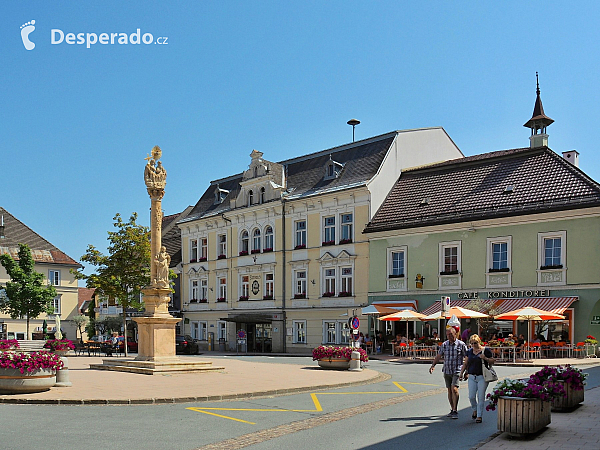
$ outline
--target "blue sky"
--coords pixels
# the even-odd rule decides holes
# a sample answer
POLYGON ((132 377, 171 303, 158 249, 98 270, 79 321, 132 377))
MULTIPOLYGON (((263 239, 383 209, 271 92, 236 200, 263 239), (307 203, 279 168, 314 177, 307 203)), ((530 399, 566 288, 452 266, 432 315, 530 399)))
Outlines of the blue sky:
POLYGON ((76 260, 90 243, 104 250, 114 214, 138 212, 142 223, 149 224, 149 200, 143 182, 144 158, 154 145, 161 145, 168 176, 163 208, 170 215, 196 202, 211 181, 246 169, 252 148, 264 152, 265 158, 276 161, 348 143, 353 137, 346 120, 357 118, 362 122, 356 129, 356 140, 398 129, 443 126, 465 155, 529 145, 529 130, 522 126, 531 116, 535 99, 535 74, 538 70, 545 112, 556 121, 548 129, 550 147, 558 153, 576 148, 580 153, 580 167, 596 180, 600 180, 597 124, 599 88, 599 2, 501 2, 315 1, 293 2, 259 1, 4 1, 0 7, 1 124, 0 159, 3 187, 0 205, 76 260), (51 29, 69 33, 135 33, 139 27, 141 36, 151 32, 153 44, 51 44, 51 29), (36 48, 26 51, 21 36, 21 25, 36 20, 29 38, 36 48), (155 44, 158 37, 167 37, 167 44, 155 44))

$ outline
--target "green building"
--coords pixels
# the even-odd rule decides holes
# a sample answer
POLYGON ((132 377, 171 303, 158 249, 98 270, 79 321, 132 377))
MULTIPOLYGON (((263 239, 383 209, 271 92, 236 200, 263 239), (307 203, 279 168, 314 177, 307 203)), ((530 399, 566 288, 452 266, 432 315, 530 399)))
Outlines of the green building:
MULTIPOLYGON (((474 299, 485 299, 504 312, 526 306, 531 306, 564 314, 566 319, 549 322, 544 332, 544 338, 576 343, 600 334, 600 270, 597 262, 600 255, 600 185, 578 168, 578 153, 574 150, 558 155, 548 148, 546 129, 553 121, 544 114, 538 88, 533 117, 524 125, 532 130, 529 147, 486 153, 403 171, 393 188, 364 231, 370 241, 369 303, 382 305, 414 303, 418 310, 430 314, 440 310, 442 296, 450 296, 451 306, 466 306, 474 299)), ((527 335, 527 322, 514 322, 506 332, 527 335)), ((410 323, 409 331, 423 333, 422 325, 410 323)), ((405 331, 404 322, 402 328, 388 329, 388 334, 405 331)), ((441 326, 432 322, 432 330, 441 326)))

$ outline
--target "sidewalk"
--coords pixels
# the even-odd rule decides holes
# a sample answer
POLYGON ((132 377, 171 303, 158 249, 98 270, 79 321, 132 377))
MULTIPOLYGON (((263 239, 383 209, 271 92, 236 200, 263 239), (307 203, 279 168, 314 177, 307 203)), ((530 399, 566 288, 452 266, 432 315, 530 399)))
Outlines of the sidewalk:
POLYGON ((211 401, 252 397, 269 396, 364 384, 386 380, 387 376, 368 369, 359 372, 322 370, 314 363, 308 365, 292 364, 274 364, 228 358, 213 358, 203 355, 198 357, 182 355, 181 360, 204 361, 212 361, 214 365, 224 367, 224 370, 215 372, 154 375, 146 375, 90 369, 89 364, 102 364, 102 357, 69 356, 69 378, 72 383, 72 387, 53 387, 49 391, 32 394, 10 395, 0 395, 0 403, 53 404, 142 404, 211 401))
POLYGON ((600 387, 585 391, 585 400, 578 408, 571 412, 551 412, 551 424, 544 430, 530 439, 512 438, 505 433, 503 433, 480 446, 476 447, 481 450, 510 449, 528 450, 533 449, 537 450, 550 449, 584 449, 588 450, 600 447, 600 435, 597 431, 598 423, 600 423, 600 387))

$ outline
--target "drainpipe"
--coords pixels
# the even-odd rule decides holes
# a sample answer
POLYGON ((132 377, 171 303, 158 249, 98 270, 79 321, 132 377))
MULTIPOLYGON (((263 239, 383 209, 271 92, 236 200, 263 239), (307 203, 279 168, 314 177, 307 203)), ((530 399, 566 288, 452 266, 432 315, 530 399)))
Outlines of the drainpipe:
MULTIPOLYGON (((287 330, 286 307, 286 275, 287 271, 286 258, 286 225, 285 214, 286 202, 283 194, 281 198, 282 206, 282 264, 283 268, 282 277, 282 320, 283 318, 282 343, 283 353, 286 353, 286 338, 287 330)), ((285 168, 287 172, 287 165, 285 168)))

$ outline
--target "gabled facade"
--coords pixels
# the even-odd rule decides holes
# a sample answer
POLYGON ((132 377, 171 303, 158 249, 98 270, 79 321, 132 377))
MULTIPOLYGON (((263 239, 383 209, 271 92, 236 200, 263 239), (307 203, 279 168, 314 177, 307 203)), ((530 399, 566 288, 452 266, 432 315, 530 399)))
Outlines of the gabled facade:
POLYGON ((442 128, 394 132, 277 163, 264 159, 262 152, 252 151, 247 169, 240 174, 213 181, 188 216, 177 223, 181 230, 183 332, 208 343, 209 338, 222 349, 236 349, 237 330, 245 330, 248 351, 277 352, 304 352, 323 343, 346 343, 349 337, 346 313, 367 305, 368 242, 360 231, 383 201, 395 181, 405 168, 462 157, 461 153, 442 128))
MULTIPOLYGON (((69 320, 75 315, 79 314, 78 307, 78 282, 70 272, 70 269, 79 269, 81 265, 21 222, 6 210, 0 207, 0 253, 9 254, 16 260, 20 243, 27 244, 31 249, 35 264, 35 270, 46 277, 48 283, 54 285, 57 292, 57 296, 54 301, 55 314, 53 315, 42 315, 30 321, 30 332, 37 336, 42 334, 43 320, 47 321, 49 332, 54 330, 55 315, 61 317, 61 327, 68 339, 76 339, 76 326, 69 320)), ((26 319, 11 319, 7 314, 0 314, 0 323, 6 325, 7 337, 11 339, 26 339, 26 319)), ((4 285, 10 279, 4 267, 0 266, 0 285, 4 285)))
MULTIPOLYGON (((473 299, 483 299, 505 311, 532 306, 565 314, 567 320, 552 322, 544 333, 547 339, 582 342, 588 334, 596 335, 600 329, 593 321, 600 313, 600 277, 596 262, 600 249, 600 185, 571 163, 570 151, 562 158, 545 146, 540 147, 532 140, 533 147, 488 153, 404 172, 377 213, 364 231, 370 242, 370 271, 369 302, 415 300, 419 310, 428 314, 439 311, 441 296, 449 296, 453 305, 465 307, 473 299)), ((504 324, 515 334, 527 334, 527 321, 504 324)), ((414 328, 410 329, 421 334, 421 327, 414 328)))

